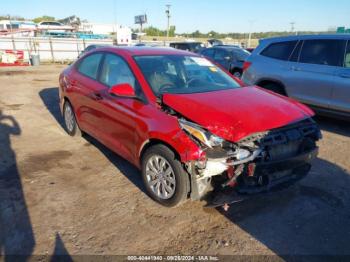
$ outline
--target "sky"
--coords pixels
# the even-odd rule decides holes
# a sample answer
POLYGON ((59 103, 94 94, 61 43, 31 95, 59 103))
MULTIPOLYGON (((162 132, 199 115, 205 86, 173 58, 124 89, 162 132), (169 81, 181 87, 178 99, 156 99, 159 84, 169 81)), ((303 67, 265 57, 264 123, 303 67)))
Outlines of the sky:
POLYGON ((350 0, 344 0, 242 0, 143 0, 15 0, 1 2, 0 15, 17 15, 29 18, 33 18, 44 15, 53 16, 57 18, 64 18, 71 15, 76 15, 82 19, 86 19, 91 22, 106 23, 115 23, 136 28, 133 16, 146 13, 148 17, 148 26, 152 25, 161 29, 166 29, 167 21, 165 11, 165 4, 171 4, 171 25, 176 25, 176 33, 188 33, 197 30, 204 32, 213 30, 219 32, 249 32, 286 31, 291 29, 291 22, 295 22, 295 29, 299 31, 325 31, 332 27, 345 26, 350 28, 350 0))

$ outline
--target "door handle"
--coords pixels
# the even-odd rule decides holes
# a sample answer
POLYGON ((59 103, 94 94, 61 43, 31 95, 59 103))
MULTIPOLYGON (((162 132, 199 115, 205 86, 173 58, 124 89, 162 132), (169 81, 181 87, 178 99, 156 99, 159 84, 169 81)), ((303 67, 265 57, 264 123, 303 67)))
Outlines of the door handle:
POLYGON ((350 73, 344 73, 340 74, 340 77, 345 78, 350 78, 350 73))
POLYGON ((301 71, 301 68, 293 66, 292 65, 291 70, 296 71, 301 71))
POLYGON ((98 101, 98 100, 102 100, 103 98, 103 96, 99 93, 91 93, 90 96, 92 99, 98 101))

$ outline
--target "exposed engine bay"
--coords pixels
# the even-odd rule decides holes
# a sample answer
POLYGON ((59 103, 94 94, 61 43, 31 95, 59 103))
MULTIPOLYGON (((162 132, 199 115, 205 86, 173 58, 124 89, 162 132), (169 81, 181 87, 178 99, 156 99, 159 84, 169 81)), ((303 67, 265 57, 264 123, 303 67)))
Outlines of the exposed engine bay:
MULTIPOLYGON (((197 200, 201 199, 211 192, 223 190, 230 187, 240 194, 254 194, 269 191, 277 186, 293 182, 302 178, 311 170, 311 161, 318 155, 318 148, 316 143, 321 137, 320 130, 315 122, 310 118, 300 122, 276 129, 261 133, 257 133, 243 139, 237 143, 231 143, 214 137, 207 137, 208 141, 212 140, 214 142, 206 146, 202 146, 204 154, 202 159, 196 162, 187 164, 186 168, 192 176, 192 189, 191 198, 197 200)), ((185 125, 192 125, 185 120, 179 120, 185 125)), ((197 136, 195 133, 194 140, 197 136)))

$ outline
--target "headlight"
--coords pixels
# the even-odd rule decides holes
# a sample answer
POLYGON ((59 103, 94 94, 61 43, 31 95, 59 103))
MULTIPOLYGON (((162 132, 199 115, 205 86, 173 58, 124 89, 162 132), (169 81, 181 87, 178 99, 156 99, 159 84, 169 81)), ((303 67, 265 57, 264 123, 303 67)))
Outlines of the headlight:
POLYGON ((181 119, 180 118, 179 123, 182 129, 183 129, 192 136, 198 140, 205 145, 211 148, 219 146, 221 146, 224 141, 223 139, 215 135, 214 135, 207 131, 203 129, 198 125, 194 123, 186 121, 186 120, 181 119))

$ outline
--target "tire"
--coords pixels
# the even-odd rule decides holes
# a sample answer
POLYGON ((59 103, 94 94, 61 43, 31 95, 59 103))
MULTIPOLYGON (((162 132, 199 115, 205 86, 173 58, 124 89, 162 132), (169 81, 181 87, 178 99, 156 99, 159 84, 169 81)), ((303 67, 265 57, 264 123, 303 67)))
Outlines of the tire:
POLYGON ((63 111, 64 124, 66 132, 71 136, 74 137, 81 137, 82 134, 80 129, 77 123, 73 108, 70 103, 71 102, 66 101, 64 104, 63 111))
POLYGON ((238 78, 241 78, 242 76, 242 72, 238 70, 234 70, 232 73, 232 75, 238 78))
POLYGON ((287 95, 283 87, 280 85, 276 83, 267 83, 267 84, 260 86, 263 87, 265 89, 269 90, 278 94, 285 96, 287 96, 287 95))
POLYGON ((174 152, 164 145, 159 144, 151 147, 142 155, 142 176, 144 184, 148 194, 153 200, 166 207, 174 207, 181 204, 187 200, 189 189, 189 180, 188 175, 183 168, 181 163, 175 156, 174 152), (169 170, 171 170, 171 175, 169 170))

